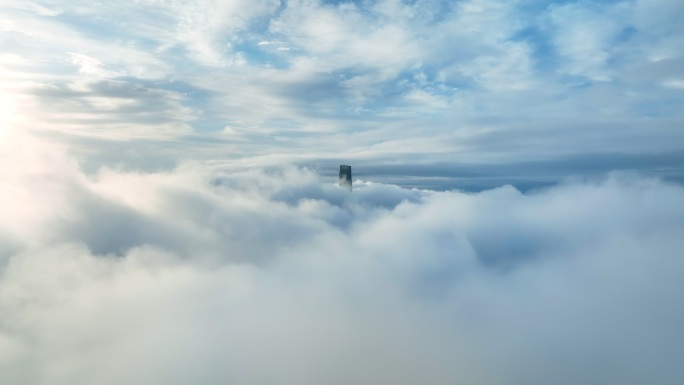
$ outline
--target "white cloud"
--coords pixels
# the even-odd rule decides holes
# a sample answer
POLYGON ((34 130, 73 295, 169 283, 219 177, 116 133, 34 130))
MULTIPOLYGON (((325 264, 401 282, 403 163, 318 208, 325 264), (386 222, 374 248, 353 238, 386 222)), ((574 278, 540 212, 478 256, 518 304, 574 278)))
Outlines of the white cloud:
POLYGON ((21 135, 3 143, 0 173, 0 245, 0 365, 5 381, 26 384, 100 384, 265 383, 428 383, 517 384, 579 383, 640 384, 654 379, 660 384, 680 384, 681 328, 684 313, 677 297, 682 290, 684 212, 683 187, 627 174, 598 181, 577 181, 525 195, 509 186, 473 194, 402 189, 396 186, 356 181, 357 189, 350 194, 306 170, 284 169, 271 172, 189 164, 170 172, 151 174, 104 170, 89 178, 58 147, 21 135))
POLYGON ((520 91, 531 87, 534 81, 532 75, 532 63, 529 45, 522 43, 511 43, 501 47, 499 52, 492 56, 481 56, 461 66, 460 72, 472 78, 485 87, 492 90, 501 91, 520 91))
POLYGON ((191 131, 187 122, 194 119, 194 110, 183 105, 184 96, 176 92, 147 87, 132 82, 115 80, 100 80, 96 75, 92 78, 85 78, 70 82, 42 83, 27 84, 18 89, 23 93, 19 113, 26 118, 14 127, 18 129, 27 129, 47 133, 54 132, 58 134, 82 135, 89 137, 127 140, 133 138, 161 138, 170 139, 191 131))
POLYGON ((641 34, 640 48, 646 52, 646 57, 651 60, 661 60, 671 58, 681 58, 682 54, 679 48, 684 42, 684 37, 682 37, 684 29, 679 21, 680 16, 684 11, 684 7, 681 2, 674 0, 656 0, 654 1, 637 1, 635 5, 634 14, 634 24, 641 34))
POLYGON ((564 60, 560 67, 570 75, 585 76, 594 80, 609 80, 614 76, 611 72, 608 63, 615 56, 613 51, 618 43, 619 34, 626 28, 630 26, 630 8, 628 3, 618 3, 605 6, 589 7, 573 3, 550 7, 548 17, 551 24, 556 28, 554 40, 555 47, 564 60))
POLYGON ((408 31, 409 26, 404 24, 399 20, 385 20, 348 3, 335 7, 307 1, 293 3, 276 19, 271 22, 270 31, 281 36, 307 55, 294 62, 296 70, 321 72, 354 69, 379 71, 378 78, 383 79, 395 77, 400 71, 416 66, 422 51, 420 45, 416 44, 414 31, 408 31))
POLYGON ((117 74, 107 71, 102 68, 102 62, 95 58, 86 55, 75 53, 69 53, 70 58, 71 62, 79 66, 79 72, 86 75, 94 75, 102 77, 113 77, 117 74))
POLYGON ((232 43, 235 39, 237 32, 247 29, 252 20, 259 17, 268 16, 277 9, 279 2, 274 0, 244 1, 245 0, 234 1, 204 0, 199 1, 165 2, 161 3, 170 10, 178 21, 175 40, 184 44, 194 53, 191 58, 207 64, 220 65, 226 63, 226 56, 230 57, 232 43))

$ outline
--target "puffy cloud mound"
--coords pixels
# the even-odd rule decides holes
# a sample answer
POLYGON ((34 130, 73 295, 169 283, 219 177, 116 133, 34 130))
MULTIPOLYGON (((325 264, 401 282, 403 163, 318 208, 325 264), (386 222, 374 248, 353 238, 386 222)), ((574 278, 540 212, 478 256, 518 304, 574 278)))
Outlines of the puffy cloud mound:
POLYGON ((684 309, 680 297, 684 290, 684 187, 634 175, 614 175, 599 181, 572 181, 525 195, 509 185, 478 193, 409 190, 390 185, 359 181, 351 194, 305 169, 248 170, 189 163, 171 172, 147 174, 108 169, 87 176, 62 150, 30 138, 9 138, 0 147, 0 370, 6 384, 514 384, 679 384, 683 383, 684 309))

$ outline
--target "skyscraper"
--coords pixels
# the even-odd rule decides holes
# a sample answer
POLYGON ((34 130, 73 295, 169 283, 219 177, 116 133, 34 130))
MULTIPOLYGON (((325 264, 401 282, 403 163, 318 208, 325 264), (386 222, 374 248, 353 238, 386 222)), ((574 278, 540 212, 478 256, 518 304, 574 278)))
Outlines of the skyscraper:
POLYGON ((340 165, 339 178, 339 186, 342 187, 346 188, 348 191, 352 191, 352 175, 351 166, 347 165, 340 165))

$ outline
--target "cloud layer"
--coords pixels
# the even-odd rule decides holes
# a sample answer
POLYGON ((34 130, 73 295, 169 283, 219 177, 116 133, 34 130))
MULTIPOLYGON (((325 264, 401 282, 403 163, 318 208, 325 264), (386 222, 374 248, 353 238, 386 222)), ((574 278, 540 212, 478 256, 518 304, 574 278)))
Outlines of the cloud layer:
POLYGON ((13 137, 2 147, 0 242, 0 368, 5 382, 20 384, 266 384, 273 383, 328 384, 370 383, 499 384, 679 384, 684 378, 679 359, 682 355, 684 310, 681 304, 684 238, 684 188, 658 180, 620 173, 602 180, 579 180, 524 195, 509 185, 477 193, 411 190, 385 184, 358 181, 351 195, 306 169, 246 170, 189 163, 170 172, 145 173, 106 169, 87 177, 60 148, 25 137, 13 137))

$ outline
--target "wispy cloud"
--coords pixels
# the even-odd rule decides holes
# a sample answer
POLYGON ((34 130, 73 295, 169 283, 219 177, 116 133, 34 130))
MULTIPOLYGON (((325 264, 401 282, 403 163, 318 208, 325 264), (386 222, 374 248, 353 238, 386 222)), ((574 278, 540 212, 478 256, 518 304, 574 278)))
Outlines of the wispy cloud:
MULTIPOLYGON (((682 123, 681 65, 681 7, 677 1, 576 2, 552 4, 474 0, 457 2, 425 0, 410 2, 234 1, 147 1, 108 3, 33 1, 6 1, 2 8, 3 98, 14 100, 23 127, 57 133, 76 146, 86 136, 130 139, 133 147, 152 137, 167 143, 160 151, 183 145, 193 149, 197 141, 223 143, 236 137, 225 135, 227 125, 248 132, 250 154, 276 154, 279 161, 321 148, 334 154, 351 139, 358 150, 382 147, 397 152, 379 155, 401 159, 402 154, 420 151, 426 160, 435 154, 434 162, 500 158, 523 162, 596 153, 634 155, 681 151, 681 132, 670 127, 682 123), (148 90, 146 102, 116 96, 109 93, 112 87, 148 90), (526 138, 541 134, 543 146, 505 145, 503 138, 526 138), (46 89, 86 90, 89 95, 64 93, 61 99, 46 99, 46 89), (475 142, 459 142, 465 131, 481 137, 475 142), (148 113, 132 113, 134 107, 123 107, 124 100, 148 113), (645 128, 632 136, 631 124, 645 128), (412 141, 432 143, 423 147, 411 146, 412 141), (81 136, 68 140, 63 134, 81 136)), ((225 150, 192 151, 209 159, 223 159, 236 152, 229 144, 225 150)), ((120 156, 119 164, 131 163, 133 159, 120 156)))
MULTIPOLYGON (((500 158, 522 162, 600 152, 631 155, 673 152, 673 143, 681 142, 680 132, 670 128, 681 121, 680 63, 678 2, 634 2, 541 4, 480 1, 451 2, 421 1, 408 3, 389 0, 375 3, 299 1, 285 2, 137 2, 110 4, 39 2, 7 2, 3 7, 3 99, 13 100, 22 127, 81 137, 66 139, 76 146, 86 136, 131 139, 131 147, 146 145, 135 141, 152 137, 166 143, 157 155, 179 145, 195 148, 196 141, 226 143, 235 138, 224 134, 226 125, 248 132, 250 154, 277 154, 280 160, 321 148, 334 153, 346 147, 346 138, 353 140, 357 149, 385 148, 389 152, 375 156, 401 159, 401 154, 420 152, 425 160, 434 155, 434 162, 500 158), (123 98, 108 93, 112 86, 148 90, 146 102, 139 102, 140 95, 123 98), (526 138, 542 134, 543 147, 505 145, 503 138, 526 138), (63 94, 61 99, 47 98, 45 89, 88 91, 63 94), (633 139, 629 126, 636 124, 649 139, 633 139), (476 133, 480 140, 460 142, 464 132, 476 133), (412 146, 412 141, 425 142, 426 146, 412 146), (135 105, 148 112, 134 113, 135 105)), ((235 144, 191 153, 218 160, 235 154, 235 144)), ((122 155, 117 163, 128 164, 135 161, 122 155)))

